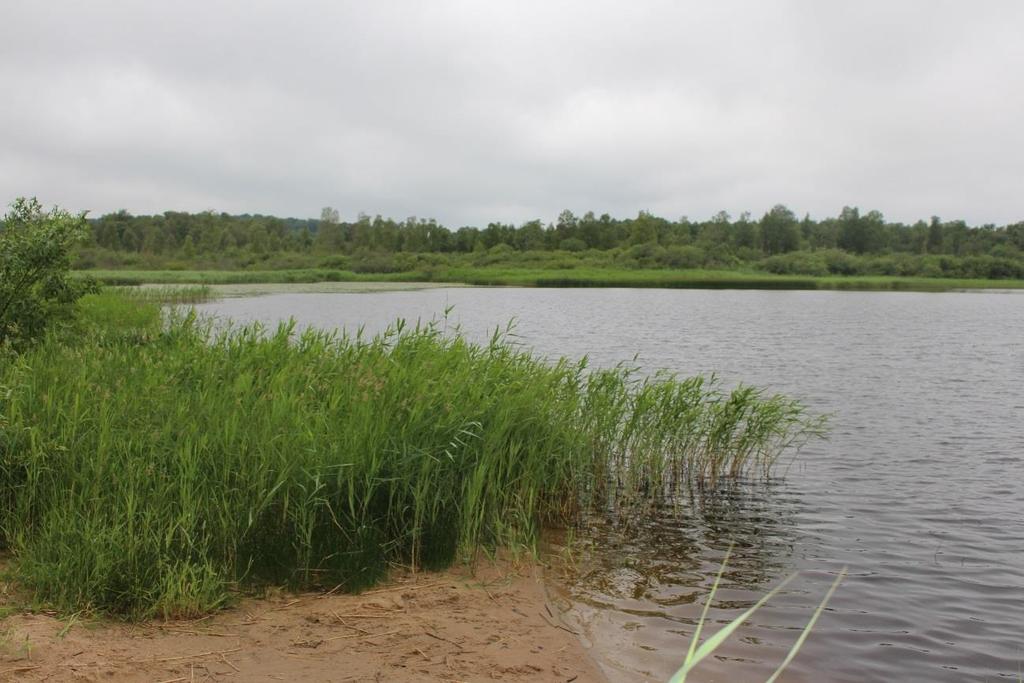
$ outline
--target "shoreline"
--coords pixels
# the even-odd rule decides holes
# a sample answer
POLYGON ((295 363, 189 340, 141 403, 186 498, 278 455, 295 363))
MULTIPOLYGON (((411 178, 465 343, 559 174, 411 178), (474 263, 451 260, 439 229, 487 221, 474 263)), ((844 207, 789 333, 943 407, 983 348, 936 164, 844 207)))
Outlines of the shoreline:
POLYGON ((98 269, 73 271, 76 277, 92 277, 104 284, 129 286, 147 284, 187 285, 293 285, 327 283, 363 289, 372 284, 382 289, 460 286, 499 286, 553 288, 591 288, 733 289, 944 292, 971 290, 1024 290, 1024 280, 937 278, 910 276, 829 276, 777 275, 758 271, 585 269, 545 269, 490 267, 474 268, 455 268, 430 272, 415 271, 378 274, 358 274, 351 271, 324 269, 264 270, 158 270, 98 269))
POLYGON ((194 680, 309 681, 537 681, 541 683, 606 683, 607 679, 576 633, 562 621, 559 609, 548 598, 539 563, 482 562, 472 571, 461 566, 442 572, 404 573, 374 590, 353 594, 274 592, 264 599, 247 598, 232 607, 202 618, 125 624, 105 619, 83 622, 42 613, 16 612, 0 621, 5 638, 0 644, 0 679, 11 677, 26 681, 190 681, 194 680))

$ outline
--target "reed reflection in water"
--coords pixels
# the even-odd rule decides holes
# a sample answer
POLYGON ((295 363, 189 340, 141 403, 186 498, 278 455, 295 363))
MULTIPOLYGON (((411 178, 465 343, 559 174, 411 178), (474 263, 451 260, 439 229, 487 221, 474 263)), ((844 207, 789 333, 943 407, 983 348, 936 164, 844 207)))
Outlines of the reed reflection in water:
MULTIPOLYGON (((645 654, 657 651, 662 661, 666 652, 678 651, 682 661, 709 591, 731 546, 732 550, 719 589, 709 612, 708 634, 750 607, 792 570, 791 558, 795 543, 795 520, 801 504, 789 488, 771 481, 737 480, 720 482, 715 488, 688 492, 627 516, 590 514, 579 529, 551 536, 548 550, 552 553, 557 598, 587 639, 601 644, 600 660, 613 680, 638 681, 654 675, 645 654)), ((775 626, 759 627, 757 616, 737 633, 738 644, 727 645, 716 654, 719 661, 755 661, 741 643, 757 644, 757 659, 763 659, 765 676, 769 676, 784 656, 800 631, 775 626)), ((778 601, 800 602, 808 592, 818 591, 816 582, 796 581, 778 601)), ((805 597, 809 611, 814 608, 814 594, 805 597)), ((716 668, 710 661, 697 670, 703 672, 716 668)))

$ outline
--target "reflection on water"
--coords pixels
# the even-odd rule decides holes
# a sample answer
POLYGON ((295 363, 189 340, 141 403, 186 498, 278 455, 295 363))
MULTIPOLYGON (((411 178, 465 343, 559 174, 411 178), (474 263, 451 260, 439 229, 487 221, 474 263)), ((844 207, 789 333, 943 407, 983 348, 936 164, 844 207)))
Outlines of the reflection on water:
MULTIPOLYGON (((556 593, 586 638, 601 650, 599 658, 612 677, 618 680, 646 680, 651 674, 650 653, 657 650, 662 658, 675 651, 681 661, 708 594, 728 552, 729 558, 714 602, 708 614, 709 623, 726 622, 755 604, 790 568, 795 539, 794 520, 800 502, 775 481, 723 482, 715 489, 687 495, 628 516, 592 514, 569 539, 554 534, 548 542, 556 593)), ((758 646, 762 654, 773 639, 749 632, 738 637, 758 646)), ((719 656, 729 662, 734 659, 724 648, 719 656)), ((780 647, 788 640, 782 635, 780 647)))
POLYGON ((780 661, 842 566, 850 572, 784 679, 788 681, 1017 681, 1024 659, 1024 293, 914 293, 466 288, 368 294, 286 294, 219 301, 199 308, 241 320, 278 321, 295 315, 301 325, 378 331, 397 318, 430 320, 454 305, 450 320, 478 340, 515 317, 520 340, 546 357, 588 355, 596 367, 639 359, 643 365, 687 375, 717 373, 727 384, 741 381, 802 398, 815 412, 835 413, 830 441, 810 444, 783 477, 766 486, 747 484, 675 510, 660 509, 626 525, 591 519, 593 537, 578 562, 582 579, 565 594, 613 680, 664 680, 678 667, 702 603, 731 537, 738 545, 726 588, 715 603, 714 619, 727 621, 794 571, 801 575, 732 637, 724 649, 700 665, 696 680, 763 681, 780 661))

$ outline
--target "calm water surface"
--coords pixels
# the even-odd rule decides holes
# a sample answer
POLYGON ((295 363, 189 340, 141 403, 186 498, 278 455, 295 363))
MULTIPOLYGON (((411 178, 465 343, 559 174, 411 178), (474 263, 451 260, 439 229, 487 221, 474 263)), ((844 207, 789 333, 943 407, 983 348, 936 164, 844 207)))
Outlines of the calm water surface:
POLYGON ((979 292, 950 294, 589 289, 456 289, 366 294, 283 294, 224 300, 198 307, 237 320, 274 322, 293 316, 303 325, 377 331, 398 317, 428 320, 454 305, 448 324, 460 323, 468 335, 481 338, 514 317, 521 341, 547 357, 587 355, 599 365, 638 359, 647 369, 666 368, 683 374, 716 373, 726 381, 756 384, 799 397, 817 411, 835 413, 830 441, 807 446, 782 477, 768 483, 740 483, 680 510, 665 510, 628 525, 596 524, 578 558, 581 576, 561 592, 612 681, 664 680, 678 666, 711 581, 730 542, 737 545, 712 615, 717 621, 734 617, 788 574, 799 570, 801 576, 736 634, 720 656, 701 665, 702 681, 759 681, 773 671, 837 573, 846 565, 850 573, 785 677, 786 681, 1017 681, 1024 654, 1024 293, 979 292))

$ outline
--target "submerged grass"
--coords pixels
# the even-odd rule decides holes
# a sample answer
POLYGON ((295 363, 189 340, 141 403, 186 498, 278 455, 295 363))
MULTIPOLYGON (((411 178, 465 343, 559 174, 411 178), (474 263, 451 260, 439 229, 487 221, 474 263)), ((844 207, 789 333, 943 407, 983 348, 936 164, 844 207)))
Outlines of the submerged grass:
POLYGON ((743 387, 727 393, 712 379, 642 378, 628 367, 591 371, 584 362, 543 363, 499 333, 481 346, 432 325, 397 325, 373 339, 284 326, 268 331, 255 326, 217 331, 188 314, 163 321, 158 306, 114 292, 83 299, 79 334, 55 336, 28 354, 0 359, 0 544, 14 552, 16 577, 40 599, 69 612, 83 609, 134 616, 199 614, 226 603, 238 590, 264 583, 361 589, 380 579, 394 562, 435 569, 489 547, 533 543, 542 525, 572 523, 582 510, 648 502, 676 487, 767 470, 785 449, 822 431, 822 419, 808 415, 798 402, 743 387))

